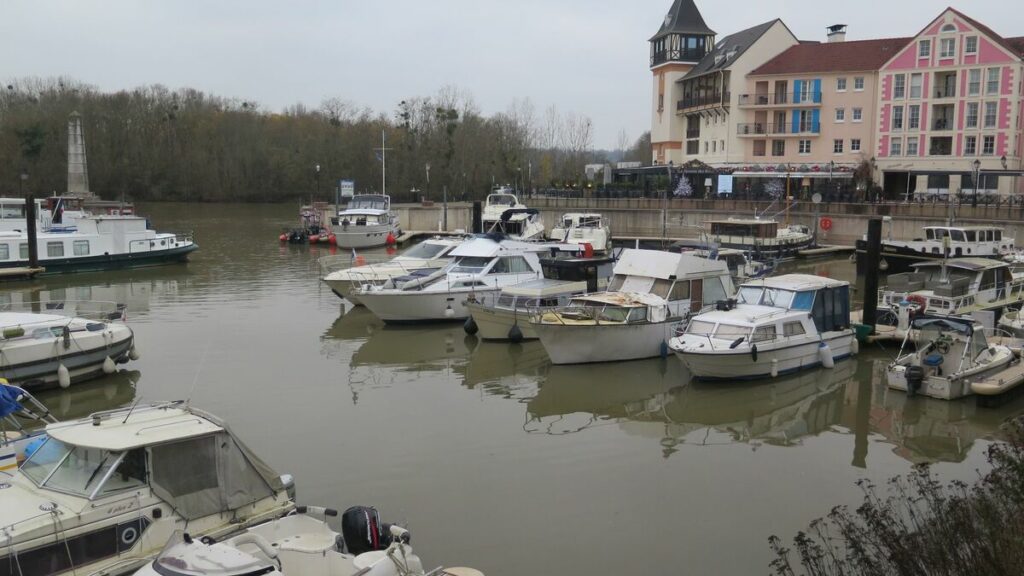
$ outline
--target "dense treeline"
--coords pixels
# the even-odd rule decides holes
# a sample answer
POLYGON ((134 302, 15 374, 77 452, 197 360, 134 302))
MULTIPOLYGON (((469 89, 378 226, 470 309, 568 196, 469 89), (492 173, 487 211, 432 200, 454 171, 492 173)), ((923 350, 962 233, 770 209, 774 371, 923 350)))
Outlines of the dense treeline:
MULTIPOLYGON (((485 118, 469 94, 447 87, 434 96, 409 98, 389 112, 375 112, 339 98, 326 99, 316 110, 298 104, 280 113, 266 111, 254 102, 223 98, 190 89, 171 90, 159 85, 112 93, 66 78, 56 79, 21 79, 4 84, 0 94, 0 194, 15 194, 22 170, 31 175, 26 183, 35 194, 66 191, 67 155, 67 120, 73 111, 81 114, 87 148, 90 188, 105 198, 205 201, 276 201, 309 197, 316 189, 318 164, 320 197, 329 200, 339 179, 354 179, 358 191, 380 191, 382 168, 378 155, 383 131, 387 149, 387 190, 401 202, 425 194, 437 200, 446 186, 451 197, 479 198, 495 183, 543 188, 582 184, 585 163, 605 160, 607 155, 593 150, 593 127, 590 119, 550 108, 539 114, 528 100, 515 100, 506 111, 485 118)), ((642 136, 625 157, 648 158, 649 137, 642 136)), ((623 133, 619 139, 623 149, 629 144, 623 133)))

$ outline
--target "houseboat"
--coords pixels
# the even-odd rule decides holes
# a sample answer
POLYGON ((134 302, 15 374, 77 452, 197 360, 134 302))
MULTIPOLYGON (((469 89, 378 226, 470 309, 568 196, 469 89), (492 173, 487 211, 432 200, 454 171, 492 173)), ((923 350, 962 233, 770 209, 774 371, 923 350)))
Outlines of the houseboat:
POLYGON ((626 249, 614 267, 607 292, 575 296, 566 306, 542 312, 531 317, 531 324, 553 364, 571 364, 641 359, 654 357, 667 352, 666 346, 679 324, 691 315, 718 301, 730 298, 733 293, 732 279, 725 263, 689 255, 647 250, 626 249))
POLYGON ((716 310, 694 316, 682 335, 672 339, 669 346, 697 380, 739 380, 771 377, 819 366, 833 368, 834 362, 857 352, 857 346, 850 320, 849 283, 812 275, 790 274, 745 283, 739 287, 736 300, 719 302, 716 310))
POLYGON ((537 210, 530 209, 520 202, 510 189, 498 188, 492 193, 488 195, 481 215, 482 227, 485 232, 503 234, 511 239, 527 241, 543 239, 545 230, 542 220, 537 210))
POLYGON ((384 246, 389 243, 393 243, 401 233, 398 217, 391 210, 391 200, 387 194, 364 194, 353 196, 344 210, 339 211, 331 221, 331 228, 336 240, 337 246, 344 248, 368 248, 384 246))
MULTIPOLYGON (((1000 259, 1014 255, 1014 239, 1005 236, 1002 228, 991 226, 924 226, 924 237, 901 241, 890 238, 882 239, 881 252, 884 271, 890 274, 912 271, 912 265, 918 262, 940 260, 952 257, 970 257, 1000 259)), ((867 241, 866 236, 855 243, 858 276, 863 274, 866 259, 867 241)))
POLYGON ((751 219, 729 218, 730 219, 710 221, 706 223, 708 241, 722 248, 731 248, 752 254, 755 260, 766 260, 790 258, 795 257, 797 252, 811 246, 813 238, 808 228, 802 225, 789 225, 780 227, 776 220, 755 218, 751 219))
POLYGON ((595 252, 607 252, 611 250, 612 240, 610 228, 607 220, 600 213, 565 213, 548 234, 549 239, 570 244, 589 244, 595 252))

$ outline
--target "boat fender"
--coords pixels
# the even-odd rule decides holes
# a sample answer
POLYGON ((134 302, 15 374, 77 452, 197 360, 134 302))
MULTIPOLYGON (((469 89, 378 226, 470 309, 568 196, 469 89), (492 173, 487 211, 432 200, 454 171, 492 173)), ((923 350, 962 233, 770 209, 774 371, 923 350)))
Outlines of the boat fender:
POLYGON ((730 349, 734 349, 740 345, 745 339, 745 336, 741 336, 732 342, 729 347, 730 349))
POLYGON ((320 235, 313 234, 308 237, 309 243, 312 244, 318 243, 320 239, 320 235))
POLYGON ((455 313, 451 306, 450 302, 446 307, 444 314, 446 318, 453 318, 455 315, 455 313))
POLYGON ((855 337, 851 342, 850 348, 851 352, 851 355, 858 355, 859 353, 859 342, 855 337))
POLYGON ((70 372, 62 362, 58 367, 57 372, 58 379, 58 383, 62 388, 66 388, 71 385, 70 372))
POLYGON ((116 370, 116 366, 113 360, 108 356, 104 360, 102 367, 104 374, 113 374, 116 370))
POLYGON ((284 233, 282 233, 279 237, 279 241, 282 242, 286 242, 288 239, 288 234, 284 233))
POLYGON ((387 246, 393 246, 396 242, 396 238, 393 233, 389 232, 385 242, 387 246))
POLYGON ((473 318, 469 317, 464 324, 464 331, 469 335, 475 335, 478 331, 478 327, 473 318))
POLYGON ((516 322, 510 329, 508 333, 508 338, 511 342, 516 343, 520 343, 523 339, 523 334, 520 328, 516 322))
POLYGON ((750 350, 751 357, 753 362, 756 363, 758 360, 758 351, 755 343, 754 345, 751 345, 750 350))
POLYGON ((880 271, 884 272, 888 270, 889 269, 889 265, 886 259, 882 258, 879 263, 879 267, 880 271))
POLYGON ((591 243, 587 242, 588 243, 583 243, 583 250, 585 258, 594 258, 594 249, 591 243))
POLYGON ((62 341, 64 349, 70 348, 71 342, 71 336, 69 327, 66 325, 62 327, 62 341))
POLYGON ((778 376, 778 359, 772 359, 771 362, 771 377, 775 378, 776 377, 778 376))
POLYGON ((819 345, 819 355, 821 363, 824 367, 829 369, 834 368, 835 365, 831 350, 827 343, 821 342, 819 345))
POLYGON ((140 359, 141 355, 137 350, 135 346, 132 346, 132 347, 129 351, 128 357, 133 361, 136 361, 140 359))
POLYGON ((25 332, 24 328, 20 326, 4 328, 2 333, 3 339, 11 339, 20 337, 24 336, 25 332))
POLYGON ((328 241, 329 245, 333 246, 337 246, 337 242, 336 235, 332 233, 328 237, 328 241))
POLYGON ((660 345, 660 357, 663 358, 667 358, 669 351, 669 347, 666 341, 663 340, 660 345))

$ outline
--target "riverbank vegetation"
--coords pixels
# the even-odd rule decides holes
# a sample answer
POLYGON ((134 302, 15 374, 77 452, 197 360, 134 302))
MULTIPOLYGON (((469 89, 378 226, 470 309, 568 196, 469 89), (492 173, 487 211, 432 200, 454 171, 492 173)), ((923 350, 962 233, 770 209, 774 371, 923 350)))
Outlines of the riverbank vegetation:
POLYGON ((884 490, 865 482, 861 484, 864 494, 863 504, 853 510, 840 505, 823 518, 811 523, 809 531, 798 533, 792 544, 796 554, 774 535, 769 542, 776 555, 771 567, 778 576, 808 575, 813 576, 1008 576, 1020 574, 1024 563, 1024 420, 1018 420, 1010 426, 1009 441, 992 444, 987 454, 991 469, 974 484, 960 482, 942 483, 925 467, 917 467, 909 476, 892 479, 884 490))
POLYGON ((592 121, 587 117, 553 108, 538 112, 529 100, 514 100, 505 112, 484 116, 470 94, 448 87, 429 97, 410 97, 384 113, 337 98, 325 99, 317 109, 299 105, 274 113, 251 101, 225 98, 190 89, 173 90, 158 85, 109 93, 71 79, 28 79, 5 82, 0 89, 0 194, 16 193, 21 172, 29 173, 28 185, 37 195, 66 190, 67 121, 73 111, 81 114, 87 148, 90 189, 108 198, 130 197, 139 200, 233 201, 277 201, 309 198, 319 186, 321 199, 331 199, 339 179, 354 179, 358 191, 380 191, 382 167, 379 149, 383 132, 387 151, 387 190, 401 202, 426 196, 439 201, 444 186, 452 198, 480 198, 495 184, 540 188, 584 185, 584 164, 608 160, 649 158, 649 138, 641 137, 633 147, 624 134, 619 137, 623 152, 610 154, 594 150, 592 121))

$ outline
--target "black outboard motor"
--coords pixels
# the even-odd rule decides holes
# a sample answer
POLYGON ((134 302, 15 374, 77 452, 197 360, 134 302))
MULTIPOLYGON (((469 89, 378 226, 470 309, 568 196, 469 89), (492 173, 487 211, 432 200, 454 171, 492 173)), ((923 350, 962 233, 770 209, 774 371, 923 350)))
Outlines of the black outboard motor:
POLYGON ((346 549, 351 554, 356 555, 370 551, 386 549, 392 542, 391 525, 380 522, 379 512, 374 507, 355 506, 346 510, 341 516, 341 527, 346 549))
POLYGON ((922 388, 924 377, 924 369, 920 366, 908 366, 905 371, 905 376, 907 384, 907 389, 908 395, 914 395, 922 388))

